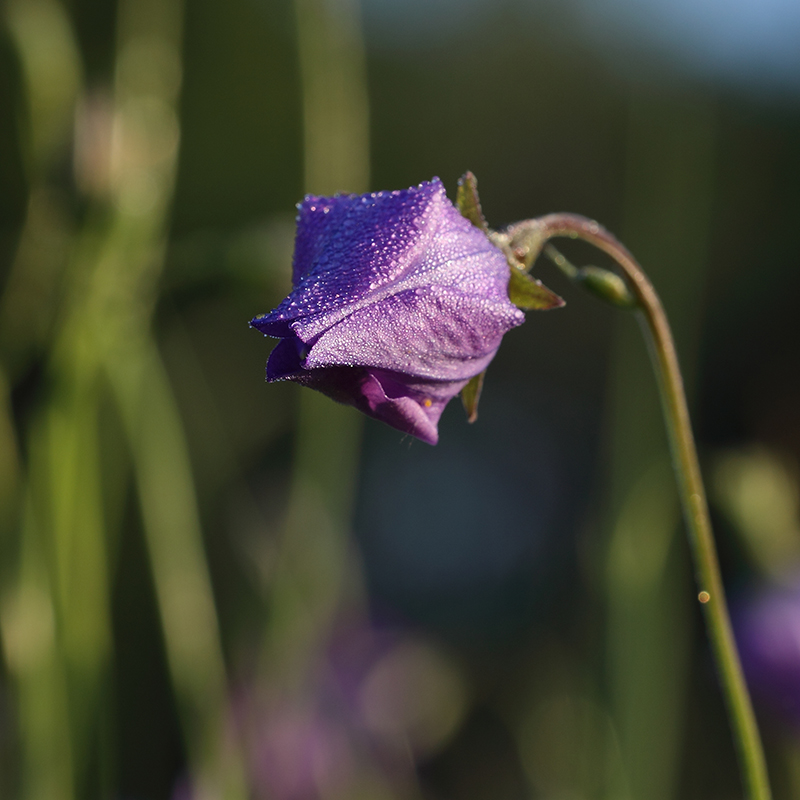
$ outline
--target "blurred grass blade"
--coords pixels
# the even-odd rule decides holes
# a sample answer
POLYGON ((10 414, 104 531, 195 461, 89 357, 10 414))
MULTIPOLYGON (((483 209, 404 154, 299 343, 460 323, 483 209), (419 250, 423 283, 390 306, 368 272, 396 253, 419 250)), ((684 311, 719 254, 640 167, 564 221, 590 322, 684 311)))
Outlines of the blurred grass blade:
POLYGON ((303 391, 299 398, 299 412, 289 501, 273 582, 270 588, 270 618, 264 660, 268 680, 291 694, 307 690, 306 682, 315 672, 315 664, 340 604, 348 567, 350 520, 354 496, 362 420, 352 408, 333 404, 328 398, 311 391, 303 391))
POLYGON ((65 154, 72 128, 74 104, 82 81, 82 70, 78 47, 65 8, 56 0, 8 0, 5 6, 6 18, 18 50, 24 73, 29 127, 28 156, 29 178, 38 179, 57 156, 65 154))
MULTIPOLYGON (((265 645, 264 664, 268 679, 283 691, 300 691, 313 675, 319 649, 323 647, 332 621, 340 603, 348 561, 349 534, 363 421, 352 408, 341 406, 314 391, 299 392, 299 410, 287 514, 270 599, 271 621, 265 645)), ((305 190, 322 194, 365 191, 369 182, 369 117, 365 63, 357 0, 295 0, 303 98, 305 190)))
POLYGON ((167 376, 150 329, 158 279, 162 268, 166 219, 172 198, 180 133, 176 108, 181 78, 181 46, 184 5, 178 0, 119 0, 115 88, 115 147, 110 172, 116 215, 98 265, 96 289, 105 306, 103 366, 111 384, 129 444, 173 688, 177 699, 189 760, 193 790, 199 796, 239 800, 245 797, 242 763, 228 726, 226 677, 213 594, 203 544, 192 474, 182 425, 167 376))
POLYGON ((48 572, 49 561, 32 499, 27 496, 19 530, 20 548, 18 576, 10 585, 4 586, 0 609, 0 626, 6 663, 15 680, 18 706, 21 753, 19 797, 23 800, 71 800, 75 797, 72 748, 73 740, 68 703, 66 667, 57 640, 56 616, 48 572))
POLYGON ((111 654, 111 621, 107 558, 107 548, 99 444, 97 366, 92 353, 82 353, 81 345, 75 345, 70 352, 78 363, 59 363, 58 368, 64 369, 65 377, 47 411, 42 433, 42 452, 31 462, 31 485, 38 511, 46 520, 46 529, 52 538, 50 542, 60 645, 69 675, 76 785, 80 794, 84 773, 92 759, 92 750, 111 654))
POLYGON ((161 360, 152 342, 142 337, 127 347, 123 359, 117 351, 106 366, 121 412, 130 443, 145 532, 162 622, 168 659, 192 763, 194 785, 199 797, 245 798, 242 769, 236 747, 228 747, 227 690, 217 617, 205 556, 190 465, 178 411, 161 360))
MULTIPOLYGON (((668 799, 674 796, 683 711, 681 700, 686 690, 689 638, 687 620, 689 591, 686 570, 676 551, 680 526, 680 510, 668 459, 661 459, 650 467, 631 490, 616 521, 609 547, 608 563, 609 611, 608 636, 608 658, 612 706, 620 740, 631 798, 648 797, 668 799)), ((628 796, 621 786, 616 788, 615 798, 628 796)))
POLYGON ((338 192, 365 192, 369 184, 369 108, 364 50, 358 0, 294 0, 297 24, 303 105, 305 191, 317 194, 334 194, 338 192))
POLYGON ((12 557, 11 546, 12 528, 16 520, 20 503, 19 496, 22 480, 19 450, 14 427, 9 386, 5 375, 0 369, 0 587, 4 584, 9 571, 12 557))
MULTIPOLYGON (((682 567, 667 556, 678 527, 672 522, 677 496, 665 469, 670 459, 657 390, 652 381, 650 361, 633 322, 625 315, 618 317, 613 358, 609 425, 614 435, 611 443, 610 530, 607 581, 609 608, 608 670, 612 696, 612 711, 632 799, 671 800, 678 790, 681 766, 682 713, 687 681, 689 613, 688 592, 680 593, 682 567), (622 573, 638 578, 622 580, 622 573)), ((690 389, 697 355, 689 344, 696 341, 708 245, 714 148, 712 111, 701 101, 691 106, 677 106, 662 100, 655 103, 633 99, 629 118, 624 240, 647 267, 654 284, 664 288, 660 295, 673 327, 687 385, 690 389)))
MULTIPOLYGON (((89 749, 90 735, 96 735, 110 645, 108 558, 104 514, 109 501, 102 478, 99 413, 108 387, 101 378, 107 373, 129 438, 173 682, 182 714, 194 787, 200 795, 239 800, 245 796, 239 753, 228 739, 227 688, 215 609, 202 543, 192 480, 180 420, 149 328, 161 267, 166 215, 172 198, 179 134, 176 107, 180 78, 181 3, 174 0, 119 0, 114 95, 108 102, 108 163, 82 184, 92 195, 85 228, 77 238, 65 293, 64 321, 49 362, 50 391, 36 429, 30 459, 29 518, 23 533, 23 563, 18 584, 3 604, 4 645, 20 686, 26 784, 30 797, 70 798, 84 795, 83 775, 98 755, 89 749), (50 619, 49 633, 28 659, 18 620, 33 619, 33 609, 41 620, 50 619), (53 792, 38 771, 49 765, 53 792)), ((52 59, 66 48, 44 52, 34 34, 39 30, 63 33, 52 0, 13 0, 20 40, 36 54, 52 59), (26 27, 26 15, 44 10, 51 14, 26 27)), ((68 71, 26 68, 27 76, 48 75, 53 86, 29 86, 34 135, 39 121, 37 106, 53 87, 75 83, 68 71)), ((65 100, 71 118, 74 95, 65 100)))
POLYGON ((789 581, 800 563, 800 492, 796 466, 780 454, 762 446, 724 452, 714 461, 713 486, 717 504, 730 520, 754 563, 775 582, 789 581))
MULTIPOLYGON (((48 403, 31 426, 26 487, 17 481, 26 498, 19 525, 20 549, 17 574, 3 591, 2 624, 6 657, 19 691, 23 797, 70 798, 82 792, 103 697, 110 654, 110 616, 105 537, 97 445, 95 368, 90 344, 71 329, 63 332, 47 364, 51 379, 48 403)), ((3 301, 5 343, 15 369, 25 368, 29 353, 44 344, 51 313, 51 281, 63 267, 67 249, 63 210, 47 187, 48 171, 68 152, 74 105, 83 78, 79 50, 66 10, 55 0, 14 0, 6 5, 6 15, 23 69, 28 127, 27 156, 31 198, 9 292, 3 301)))

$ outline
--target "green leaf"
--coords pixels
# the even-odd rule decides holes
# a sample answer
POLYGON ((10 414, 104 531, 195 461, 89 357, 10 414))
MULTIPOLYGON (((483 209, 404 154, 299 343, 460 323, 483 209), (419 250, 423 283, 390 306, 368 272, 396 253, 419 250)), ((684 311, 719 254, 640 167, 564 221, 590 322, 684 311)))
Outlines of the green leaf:
MULTIPOLYGON (((519 308, 525 310, 547 310, 565 305, 565 301, 527 273, 523 265, 517 259, 503 234, 490 231, 483 214, 477 190, 477 180, 472 172, 468 171, 459 180, 456 201, 460 213, 488 236, 505 254, 510 268, 510 278, 508 288, 509 299, 519 308)), ((470 422, 477 418, 477 406, 483 379, 482 375, 475 378, 462 390, 462 397, 470 422)), ((541 247, 539 242, 536 255, 541 247)))
POLYGON ((474 423, 477 419, 478 415, 477 410, 486 371, 484 371, 473 377, 464 387, 461 391, 461 398, 467 417, 468 423, 474 423))
POLYGON ((520 268, 510 264, 510 277, 508 287, 509 298, 514 305, 523 310, 547 310, 564 306, 566 302, 560 297, 543 285, 540 281, 533 278, 520 268))
POLYGON ((459 180, 456 199, 456 204, 461 214, 471 222, 476 227, 488 234, 489 229, 482 211, 477 190, 477 178, 468 170, 459 180))

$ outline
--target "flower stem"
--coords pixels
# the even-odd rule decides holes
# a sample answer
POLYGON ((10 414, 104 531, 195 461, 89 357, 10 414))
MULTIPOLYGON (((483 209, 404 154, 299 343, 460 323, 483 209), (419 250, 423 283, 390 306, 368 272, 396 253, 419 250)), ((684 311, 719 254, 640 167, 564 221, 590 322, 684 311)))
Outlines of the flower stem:
POLYGON ((644 272, 625 246, 596 222, 578 215, 559 213, 520 223, 511 227, 506 233, 512 251, 530 266, 549 238, 564 237, 584 240, 608 254, 621 268, 639 313, 657 377, 678 487, 687 527, 701 603, 733 730, 748 800, 770 800, 771 794, 762 744, 732 631, 710 520, 679 364, 670 326, 658 295, 644 272))

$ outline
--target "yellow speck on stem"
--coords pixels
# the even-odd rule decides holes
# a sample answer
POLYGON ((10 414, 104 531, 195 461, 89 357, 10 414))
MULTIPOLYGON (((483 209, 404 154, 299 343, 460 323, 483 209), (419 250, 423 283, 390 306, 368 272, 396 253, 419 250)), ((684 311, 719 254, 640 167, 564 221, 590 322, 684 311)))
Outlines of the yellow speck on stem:
POLYGON ((708 603, 711 598, 709 593, 706 591, 701 591, 698 595, 698 601, 702 604, 708 603))

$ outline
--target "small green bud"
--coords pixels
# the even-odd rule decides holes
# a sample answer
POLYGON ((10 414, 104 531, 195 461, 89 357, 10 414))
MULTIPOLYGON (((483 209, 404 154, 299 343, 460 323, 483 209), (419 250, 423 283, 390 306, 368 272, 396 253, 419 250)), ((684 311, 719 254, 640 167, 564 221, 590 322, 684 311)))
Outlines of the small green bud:
POLYGON ((579 269, 575 275, 574 280, 596 296, 619 308, 632 309, 637 307, 638 303, 621 277, 612 271, 593 266, 587 266, 579 269))

